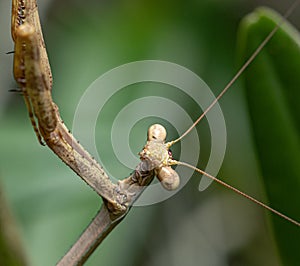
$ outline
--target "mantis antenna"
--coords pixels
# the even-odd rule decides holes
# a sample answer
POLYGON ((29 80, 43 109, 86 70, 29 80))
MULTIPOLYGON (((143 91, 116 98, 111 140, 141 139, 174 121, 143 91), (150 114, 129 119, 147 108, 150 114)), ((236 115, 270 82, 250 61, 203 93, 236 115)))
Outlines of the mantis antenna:
POLYGON ((220 184, 230 189, 246 198, 259 205, 274 213, 290 222, 299 227, 300 227, 300 223, 293 219, 276 210, 265 204, 254 198, 243 192, 232 186, 202 170, 187 163, 174 160, 172 160, 171 163, 173 165, 180 165, 188 167, 201 174, 204 175, 220 184))
POLYGON ((155 170, 155 174, 158 178, 165 189, 170 190, 174 190, 178 188, 180 182, 179 177, 176 171, 170 167, 173 165, 180 165, 185 166, 194 170, 201 174, 206 176, 214 181, 259 205, 279 216, 299 227, 300 227, 300 223, 295 220, 276 210, 267 205, 232 186, 212 175, 202 170, 187 163, 174 160, 170 152, 169 153, 169 148, 172 144, 172 142, 164 143, 166 136, 166 130, 162 125, 158 124, 154 124, 149 128, 148 133, 148 141, 146 145, 140 154, 142 160, 150 159, 152 163, 152 166, 155 170))
MULTIPOLYGON (((298 5, 300 1, 296 0, 292 5, 286 12, 283 17, 270 33, 267 35, 263 41, 256 49, 253 53, 244 64, 238 71, 230 81, 219 94, 193 124, 178 138, 165 144, 169 148, 174 144, 178 142, 183 139, 186 135, 190 133, 191 131, 205 116, 223 96, 237 79, 238 79, 243 72, 251 63, 265 46, 298 5)), ((272 208, 256 199, 241 191, 219 179, 202 170, 187 163, 174 160, 170 158, 169 165, 180 165, 188 167, 201 174, 204 175, 222 185, 230 189, 246 198, 259 205, 290 222, 295 225, 300 227, 300 223, 295 220, 272 208)))
POLYGON ((182 139, 197 125, 222 97, 240 76, 244 71, 251 63, 265 46, 281 26, 295 9, 299 3, 300 1, 296 0, 290 7, 279 22, 274 28, 266 37, 263 41, 256 49, 253 53, 239 70, 219 94, 207 108, 191 126, 191 127, 186 130, 179 138, 170 142, 170 146, 176 143, 182 139))

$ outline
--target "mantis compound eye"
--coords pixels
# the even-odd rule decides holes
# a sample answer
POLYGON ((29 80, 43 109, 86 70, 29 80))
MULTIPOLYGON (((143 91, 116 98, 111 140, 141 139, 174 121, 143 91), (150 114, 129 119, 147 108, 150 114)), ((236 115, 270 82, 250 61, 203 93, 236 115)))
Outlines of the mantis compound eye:
POLYGON ((164 142, 166 138, 167 133, 165 128, 161 125, 159 124, 153 124, 153 125, 149 127, 148 132, 148 141, 154 140, 162 142, 164 142))
POLYGON ((157 177, 160 181, 163 187, 167 190, 174 190, 178 188, 180 183, 180 179, 179 176, 176 171, 169 166, 165 166, 161 168, 160 168, 157 173, 157 177))

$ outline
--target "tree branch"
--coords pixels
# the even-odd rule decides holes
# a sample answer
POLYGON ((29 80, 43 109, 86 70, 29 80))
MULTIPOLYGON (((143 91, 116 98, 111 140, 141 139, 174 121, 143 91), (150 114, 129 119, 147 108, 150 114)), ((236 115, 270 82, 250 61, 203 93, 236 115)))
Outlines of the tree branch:
POLYGON ((84 263, 98 246, 103 240, 125 216, 121 216, 116 220, 112 221, 108 210, 104 204, 100 210, 92 221, 76 242, 68 252, 57 264, 57 266, 64 266, 83 265, 84 263))

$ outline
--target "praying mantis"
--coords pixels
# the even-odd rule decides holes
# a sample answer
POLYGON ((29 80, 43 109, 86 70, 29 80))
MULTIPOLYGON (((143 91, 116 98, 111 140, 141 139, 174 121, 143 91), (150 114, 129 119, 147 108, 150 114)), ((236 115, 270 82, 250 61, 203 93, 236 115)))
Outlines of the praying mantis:
MULTIPOLYGON (((50 111, 51 109, 50 114, 52 114, 52 116, 55 116, 56 108, 57 107, 53 106, 51 108, 50 106, 50 111)), ((45 119, 46 119, 47 121, 48 117, 47 115, 45 119)), ((49 83, 52 83, 50 82, 52 81, 48 80, 49 83)), ((53 125, 54 128, 56 125, 53 125)), ((38 103, 34 103, 32 104, 36 104, 38 103)), ((38 135, 39 135, 38 131, 37 134, 38 135)), ((31 97, 30 95, 29 98, 31 97)))

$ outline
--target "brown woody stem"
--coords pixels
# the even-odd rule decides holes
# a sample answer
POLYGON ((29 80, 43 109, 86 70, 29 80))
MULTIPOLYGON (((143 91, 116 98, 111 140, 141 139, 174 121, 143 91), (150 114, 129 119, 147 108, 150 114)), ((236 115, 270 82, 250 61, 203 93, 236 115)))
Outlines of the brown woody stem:
POLYGON ((117 219, 113 220, 111 219, 109 211, 104 204, 100 210, 89 225, 76 242, 60 261, 57 264, 57 266, 72 266, 83 265, 89 257, 98 246, 104 239, 125 216, 121 216, 117 219))

